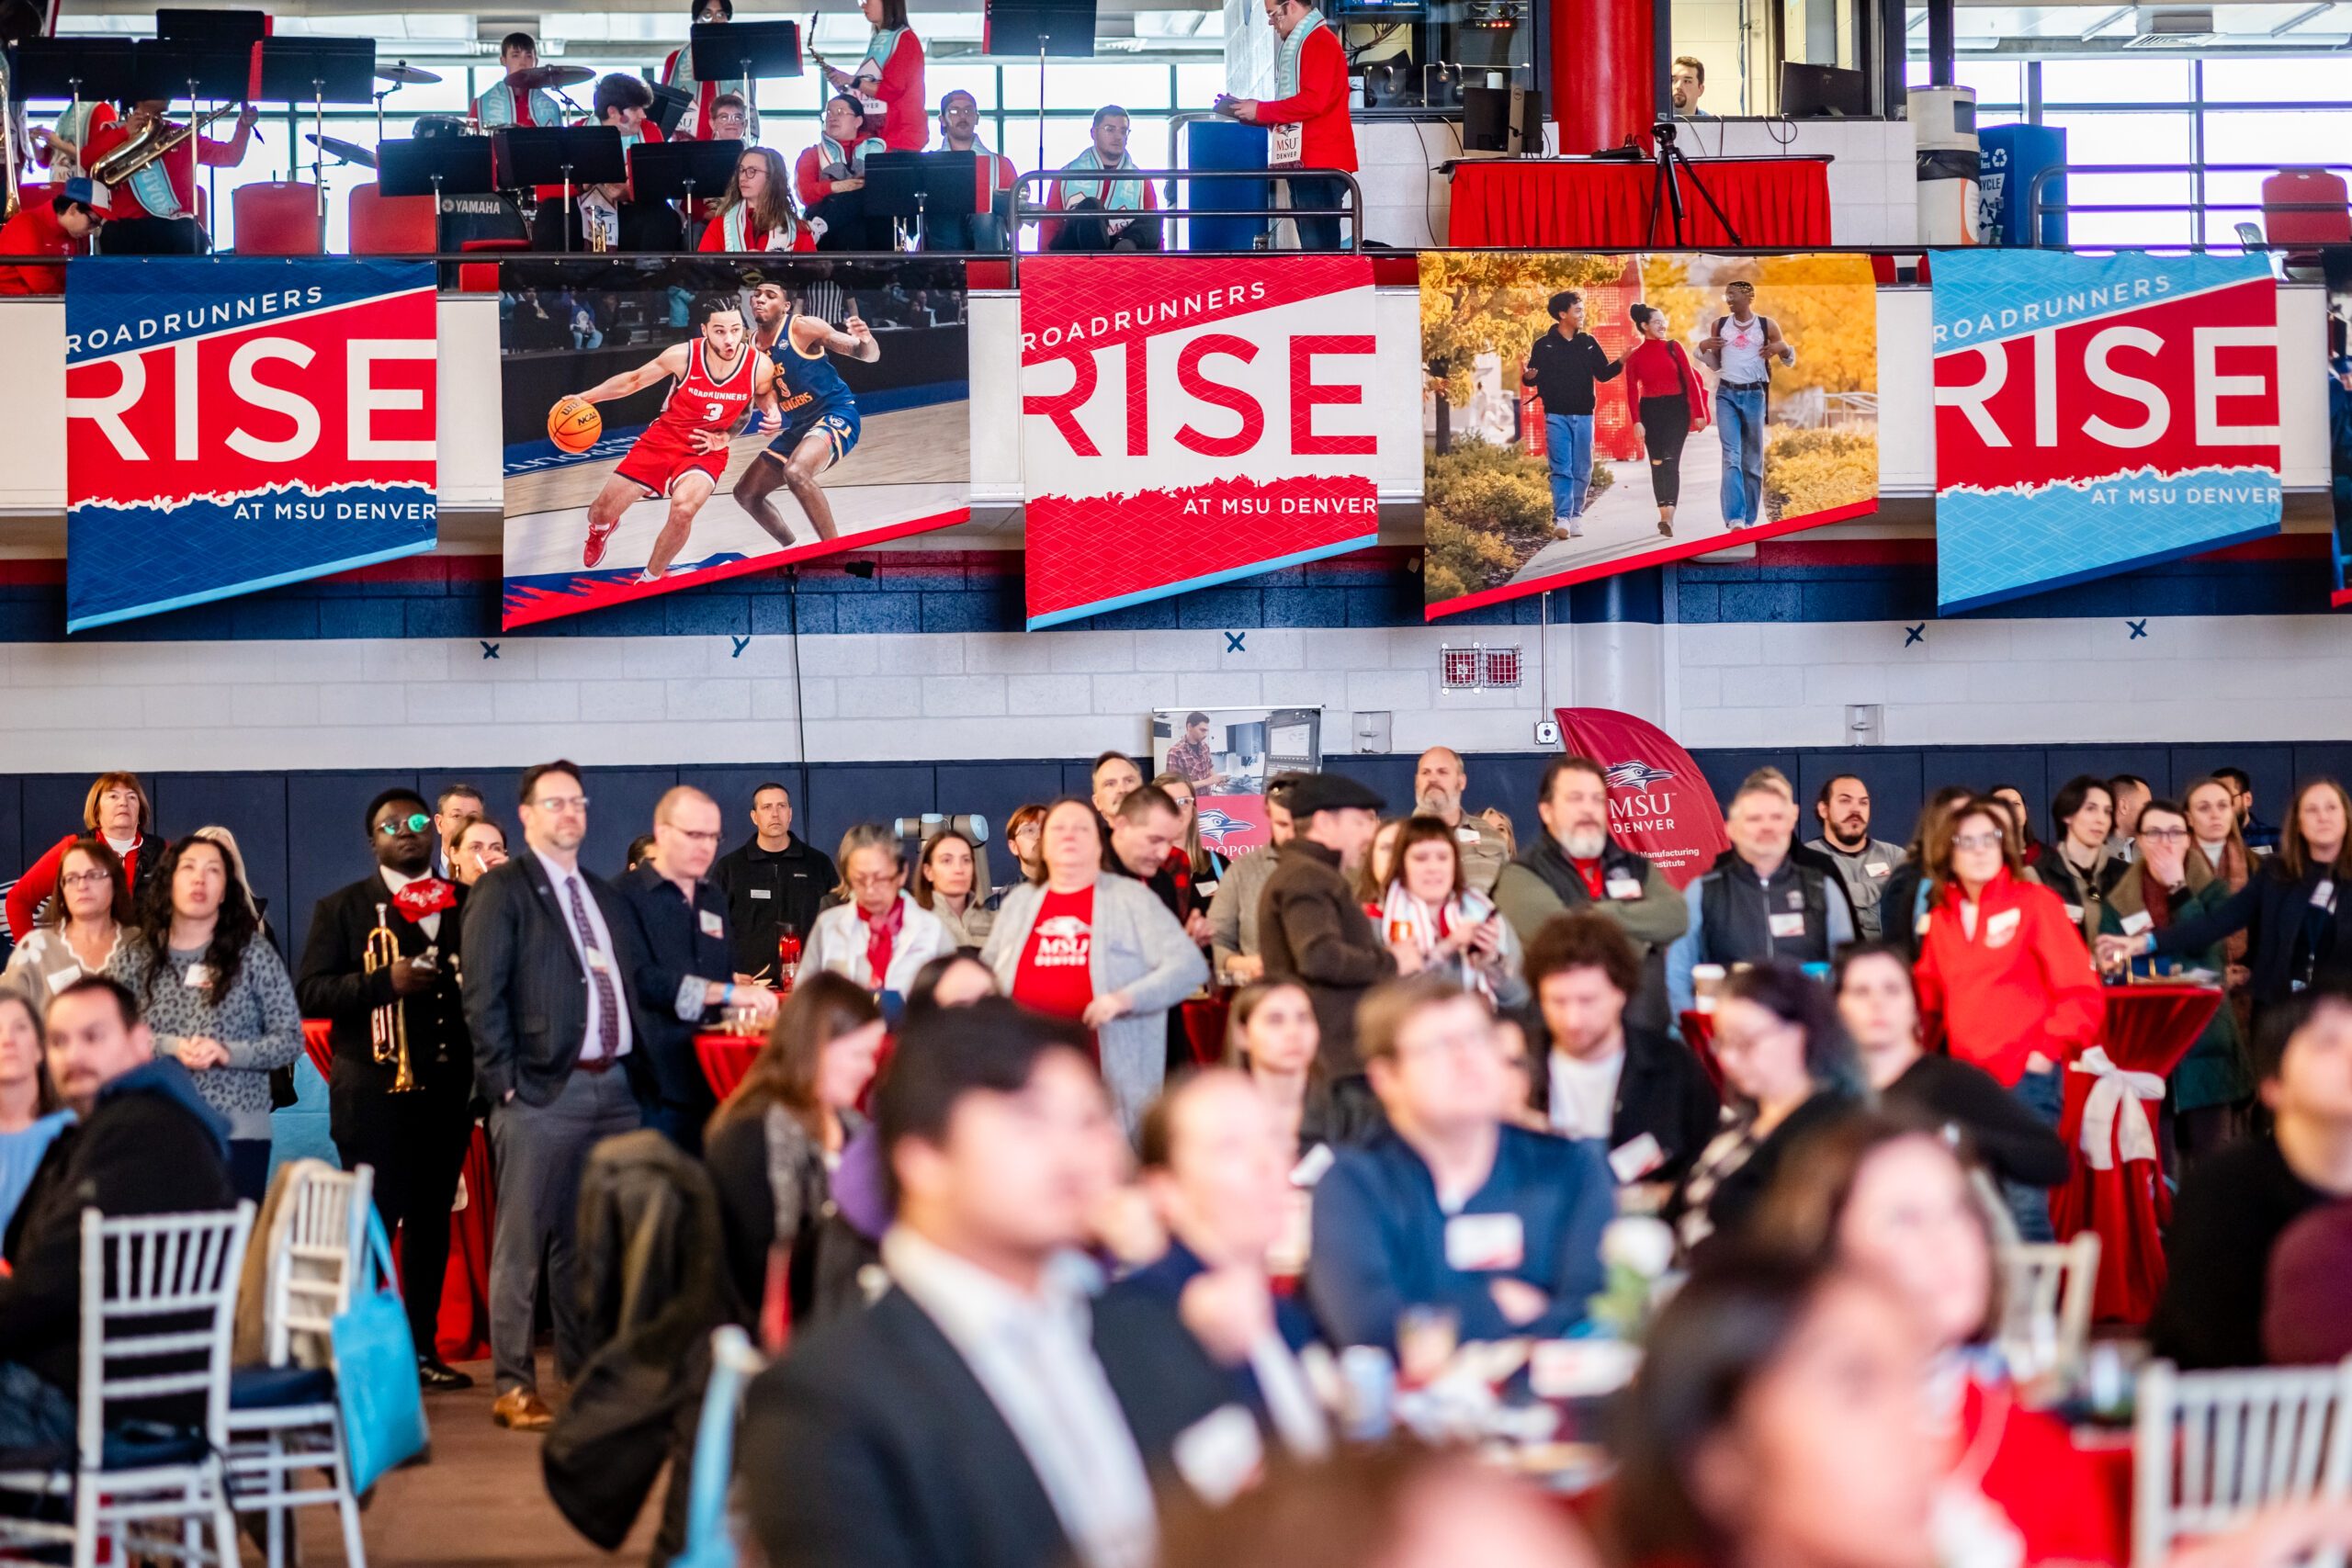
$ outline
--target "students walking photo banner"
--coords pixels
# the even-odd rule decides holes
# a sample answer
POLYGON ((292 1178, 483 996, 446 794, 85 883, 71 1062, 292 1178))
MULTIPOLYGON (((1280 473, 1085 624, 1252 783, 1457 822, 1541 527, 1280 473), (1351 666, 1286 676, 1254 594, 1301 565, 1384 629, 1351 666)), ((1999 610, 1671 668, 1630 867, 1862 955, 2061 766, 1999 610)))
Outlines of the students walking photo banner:
POLYGON ((1426 616, 1431 620, 1499 602, 1872 513, 1878 508, 1877 297, 1868 256, 1456 253, 1421 254, 1426 616))
POLYGON ((1290 255, 1280 258, 1043 255, 1021 265, 1021 444, 1026 494, 1026 621, 1031 630, 1370 546, 1377 540, 1375 338, 1372 264, 1364 257, 1290 255))
POLYGON ((1933 308, 1939 609, 1951 614, 2268 536, 2281 527, 2279 351, 2275 283, 2261 255, 2084 255, 2032 250, 1959 250, 1936 255, 1933 308))
POLYGON ((968 521, 971 484, 967 300, 961 263, 933 260, 852 262, 781 254, 749 263, 600 257, 503 263, 501 309, 504 475, 504 627, 512 628, 802 561, 968 521))
POLYGON ((81 261, 69 269, 66 292, 67 630, 80 631, 430 550, 436 541, 436 327, 434 270, 429 264, 268 259, 122 258, 81 261))
POLYGON ((1679 890, 1707 871, 1729 844, 1722 810, 1702 771, 1680 744, 1646 720, 1615 710, 1598 708, 1556 708, 1565 753, 1594 758, 1605 769, 1611 836, 1619 846, 1650 859, 1679 890))

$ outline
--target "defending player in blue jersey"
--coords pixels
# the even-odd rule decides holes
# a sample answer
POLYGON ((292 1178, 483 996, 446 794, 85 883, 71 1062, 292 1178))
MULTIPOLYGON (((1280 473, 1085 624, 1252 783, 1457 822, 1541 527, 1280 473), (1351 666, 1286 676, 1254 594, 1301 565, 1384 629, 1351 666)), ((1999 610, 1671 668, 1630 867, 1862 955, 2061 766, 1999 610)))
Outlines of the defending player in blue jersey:
POLYGON ((849 455, 858 440, 862 424, 852 390, 826 355, 839 353, 868 363, 878 362, 881 348, 852 301, 842 329, 837 330, 820 317, 795 313, 782 283, 763 280, 752 291, 756 348, 769 356, 777 369, 782 431, 740 476, 731 491, 739 503, 772 536, 786 547, 796 542, 794 533, 769 499, 779 487, 788 488, 821 539, 831 542, 839 535, 818 476, 849 455))

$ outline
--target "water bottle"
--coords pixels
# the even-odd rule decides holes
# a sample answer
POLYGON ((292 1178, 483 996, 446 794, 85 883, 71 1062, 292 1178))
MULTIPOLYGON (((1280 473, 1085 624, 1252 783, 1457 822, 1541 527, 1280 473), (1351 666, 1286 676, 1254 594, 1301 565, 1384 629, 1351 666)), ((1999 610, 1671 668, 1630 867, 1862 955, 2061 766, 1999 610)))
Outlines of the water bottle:
POLYGON ((788 994, 793 989, 802 952, 802 944, 795 927, 788 923, 781 927, 777 951, 777 990, 788 994))

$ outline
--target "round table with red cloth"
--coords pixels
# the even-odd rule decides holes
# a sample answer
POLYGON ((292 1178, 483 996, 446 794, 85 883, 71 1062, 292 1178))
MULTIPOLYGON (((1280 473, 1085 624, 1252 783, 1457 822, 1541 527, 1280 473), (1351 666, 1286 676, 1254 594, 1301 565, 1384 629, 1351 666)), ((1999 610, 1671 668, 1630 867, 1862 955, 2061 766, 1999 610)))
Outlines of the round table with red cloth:
POLYGON ((703 1032, 695 1036, 695 1055, 717 1098, 724 1101, 741 1082, 752 1061, 765 1043, 765 1035, 739 1035, 719 1032, 703 1032))
MULTIPOLYGON (((451 1218, 450 1266, 446 1272, 436 1323, 436 1349, 445 1361, 480 1360, 490 1357, 488 1281, 494 1210, 494 1193, 492 1163, 482 1126, 477 1122, 471 1126, 469 1142, 462 1167, 458 1199, 451 1218)), ((303 1039, 306 1053, 323 1080, 332 1077, 332 1022, 324 1020, 304 1020, 303 1039)), ((399 1262, 399 1247, 395 1239, 395 1264, 399 1262)))
MULTIPOLYGON (((1453 164, 1448 244, 1456 247, 1625 250, 1672 244, 1671 212, 1660 212, 1654 233, 1651 220, 1657 191, 1652 163, 1571 159, 1467 159, 1453 164)), ((1792 157, 1692 159, 1700 180, 1736 232, 1728 232, 1684 175, 1683 247, 1818 248, 1833 243, 1826 158, 1792 157)))
MULTIPOLYGON (((2156 1102, 2126 1089, 2115 1128, 2108 1136, 2106 1169, 2095 1166, 2082 1148, 2086 1111, 2101 1074, 2086 1070, 2078 1059, 2064 1074, 2064 1105, 2059 1130, 2073 1157, 2073 1174, 2052 1197, 2052 1227, 2061 1238, 2091 1229, 2103 1242, 2092 1313, 2098 1321, 2140 1324, 2148 1321, 2165 1281, 2165 1264, 2160 1231, 2170 1216, 2171 1197, 2152 1143, 2129 1154, 2121 1146, 2128 1119, 2143 1115, 2153 1129, 2156 1102)), ((2111 987, 2107 990, 2103 1046, 2115 1071, 2167 1078, 2194 1044, 2222 1003, 2221 990, 2185 983, 2111 987)))
POLYGON ((1701 1061, 1718 1097, 1722 1097, 1724 1089, 1723 1072, 1713 1045, 1713 1014, 1689 1010, 1679 1014, 1682 1037, 1701 1061))

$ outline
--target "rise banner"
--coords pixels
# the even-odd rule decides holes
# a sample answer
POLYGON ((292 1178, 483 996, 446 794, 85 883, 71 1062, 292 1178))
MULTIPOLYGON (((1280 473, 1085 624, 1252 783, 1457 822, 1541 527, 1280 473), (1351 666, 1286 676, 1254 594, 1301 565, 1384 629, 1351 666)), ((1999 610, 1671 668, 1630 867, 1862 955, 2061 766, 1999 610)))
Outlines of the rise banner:
POLYGON ((1610 837, 1622 847, 1650 859, 1679 890, 1702 874, 1730 845, 1722 811, 1702 773, 1681 745, 1650 722, 1619 711, 1597 708, 1556 708, 1565 752, 1594 758, 1606 771, 1610 837))
POLYGON ((1043 255, 1021 266, 1022 455, 1026 481, 1026 621, 1031 630, 1370 546, 1376 541, 1374 290, 1370 260, 1351 256, 1262 258, 1043 255))
POLYGON ((327 261, 96 258, 68 268, 66 383, 68 631, 79 631, 426 551, 436 543, 436 326, 433 267, 425 264, 327 261))
POLYGON ((1939 608, 1951 614, 2275 534, 2281 525, 2279 349, 2275 285, 2263 257, 2214 254, 2093 256, 2030 250, 1956 250, 1935 257, 1934 352, 1939 608))

